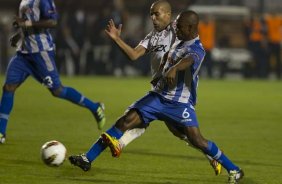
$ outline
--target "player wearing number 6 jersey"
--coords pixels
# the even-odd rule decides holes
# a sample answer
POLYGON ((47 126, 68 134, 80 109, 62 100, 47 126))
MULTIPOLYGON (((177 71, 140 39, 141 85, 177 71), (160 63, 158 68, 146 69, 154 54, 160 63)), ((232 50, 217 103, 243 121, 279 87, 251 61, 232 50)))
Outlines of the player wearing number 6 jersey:
MULTIPOLYGON (((150 10, 151 19, 154 26, 154 29, 134 48, 132 48, 123 41, 120 36, 121 32, 121 25, 117 28, 112 20, 110 20, 107 29, 105 30, 107 34, 120 48, 131 60, 135 60, 144 55, 145 54, 149 54, 151 57, 151 61, 152 85, 159 79, 161 72, 158 70, 160 65, 161 59, 168 51, 174 43, 178 43, 179 41, 176 36, 175 26, 175 22, 171 22, 171 7, 169 3, 165 0, 158 0, 153 3, 150 10)), ((145 128, 137 128, 129 130, 118 140, 108 138, 113 158, 114 157, 119 157, 123 149, 132 141, 140 136, 145 132, 145 128)), ((170 125, 169 121, 165 121, 165 123, 171 132, 182 140, 188 142, 187 137, 172 126, 170 125)), ((216 175, 221 174, 221 165, 217 161, 206 155, 210 163, 214 170, 216 175)))
POLYGON ((243 176, 242 170, 231 161, 217 146, 214 142, 206 139, 201 135, 194 107, 196 103, 196 96, 198 80, 198 73, 205 55, 205 52, 198 35, 198 29, 199 17, 194 11, 187 11, 181 13, 176 20, 176 33, 180 42, 173 45, 168 54, 164 59, 160 69, 162 76, 152 91, 129 107, 127 113, 117 120, 113 127, 107 130, 90 149, 85 155, 73 156, 69 158, 70 162, 86 171, 90 169, 92 163, 108 145, 106 135, 110 137, 119 139, 126 131, 140 126, 144 124, 148 124, 155 120, 168 121, 174 127, 183 133, 188 139, 191 145, 203 152, 222 164, 229 174, 228 184, 236 184, 243 176))
POLYGON ((17 88, 25 81, 28 76, 33 76, 36 80, 44 85, 49 89, 53 96, 67 100, 81 106, 88 108, 94 116, 98 124, 98 128, 101 129, 105 123, 104 111, 102 103, 95 103, 82 95, 79 92, 72 88, 63 86, 61 83, 58 72, 56 68, 54 59, 55 57, 55 48, 52 37, 49 31, 50 28, 54 28, 57 23, 57 13, 54 2, 53 0, 21 0, 19 11, 19 16, 15 17, 14 26, 18 29, 16 34, 10 40, 12 46, 17 46, 17 52, 10 62, 6 72, 6 80, 4 86, 0 106, 0 144, 5 142, 6 136, 6 129, 8 120, 13 106, 14 94, 17 88))

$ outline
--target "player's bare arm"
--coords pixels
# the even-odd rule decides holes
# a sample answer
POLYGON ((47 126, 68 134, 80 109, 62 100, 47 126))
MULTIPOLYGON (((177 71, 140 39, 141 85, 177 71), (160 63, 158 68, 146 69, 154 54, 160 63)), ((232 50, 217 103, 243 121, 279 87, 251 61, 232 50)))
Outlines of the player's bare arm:
POLYGON ((57 23, 57 21, 53 19, 49 19, 36 21, 26 20, 17 16, 15 16, 14 19, 14 25, 24 28, 28 28, 32 27, 37 28, 52 28, 56 27, 57 23))
POLYGON ((146 50, 145 48, 139 45, 137 47, 133 48, 123 41, 121 37, 120 38, 122 26, 121 23, 118 28, 116 26, 113 20, 111 19, 106 29, 105 30, 106 34, 118 45, 121 49, 129 58, 129 59, 133 61, 138 59, 140 57, 145 54, 146 50))
POLYGON ((166 72, 164 77, 169 86, 173 86, 175 84, 175 80, 177 72, 180 71, 185 70, 192 65, 194 61, 193 60, 191 57, 187 57, 189 58, 185 58, 180 61, 172 67, 166 72))

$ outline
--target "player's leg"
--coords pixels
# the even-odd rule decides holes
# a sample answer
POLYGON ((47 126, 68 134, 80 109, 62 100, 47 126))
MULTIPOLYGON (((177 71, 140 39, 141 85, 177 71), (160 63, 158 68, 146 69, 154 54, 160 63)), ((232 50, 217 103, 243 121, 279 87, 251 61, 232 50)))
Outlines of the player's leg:
MULTIPOLYGON (((150 93, 145 96, 129 107, 129 110, 120 118, 117 121, 113 127, 106 131, 106 135, 107 133, 111 139, 120 139, 126 131, 131 129, 138 128, 144 124, 148 124, 152 121, 158 118, 159 109, 155 107, 162 107, 158 104, 160 104, 160 100, 154 93, 150 93)), ((90 169, 91 163, 100 155, 102 151, 104 151, 107 146, 111 146, 105 138, 102 133, 102 135, 96 142, 88 151, 87 154, 70 156, 69 159, 72 164, 81 168, 86 171, 90 169)))
POLYGON ((106 122, 105 116, 104 113, 104 105, 103 103, 95 102, 91 101, 91 100, 84 96, 78 91, 75 89, 71 87, 59 86, 59 88, 54 89, 50 89, 51 92, 53 96, 63 99, 67 100, 73 103, 89 109, 94 116, 98 124, 98 129, 102 129, 106 122))
POLYGON ((13 107, 14 99, 14 93, 18 85, 13 85, 5 84, 3 87, 3 91, 0 104, 0 144, 1 144, 5 143, 6 139, 6 131, 9 117, 13 107))
MULTIPOLYGON (((145 132, 146 128, 144 127, 137 127, 139 128, 135 128, 127 130, 120 139, 117 139, 110 136, 109 134, 105 133, 102 134, 103 141, 108 145, 111 151, 112 156, 116 158, 118 158, 121 154, 123 149, 130 143, 134 140, 139 137, 145 132)), ((144 125, 144 126, 148 127, 145 125, 144 125)))
MULTIPOLYGON (((147 123, 145 123, 141 125, 143 126, 132 129, 128 129, 119 140, 113 138, 109 135, 107 133, 103 133, 102 136, 103 140, 107 143, 111 151, 113 157, 119 157, 123 148, 129 144, 131 142, 142 135, 145 132, 146 128, 150 125, 147 123)), ((142 117, 146 119, 143 121, 145 121, 149 122, 157 118, 154 114, 158 113, 157 108, 160 103, 158 98, 155 94, 151 93, 149 93, 149 94, 142 98, 138 101, 130 106, 129 109, 138 109, 138 113, 142 114, 142 117)))
POLYGON ((195 147, 199 149, 204 153, 208 155, 222 164, 222 166, 226 169, 229 174, 229 183, 231 184, 236 183, 242 178, 244 174, 242 170, 231 161, 218 147, 214 142, 207 140, 202 136, 198 127, 188 126, 185 128, 185 132, 188 138, 190 143, 195 147))
MULTIPOLYGON (((105 141, 104 142, 102 135, 92 146, 85 154, 79 155, 73 155, 69 157, 70 162, 74 165, 80 167, 82 170, 86 171, 90 170, 91 166, 91 162, 93 162, 106 148, 108 146, 105 141)), ((119 139, 123 134, 128 129, 136 127, 142 123, 142 121, 139 116, 136 110, 131 110, 128 112, 123 116, 117 120, 116 124, 106 131, 106 134, 115 139, 119 139)))
POLYGON ((13 107, 14 99, 14 94, 16 90, 20 85, 28 76, 28 69, 25 64, 26 62, 24 57, 20 54, 17 54, 11 59, 6 72, 6 78, 5 83, 2 89, 2 95, 0 105, 0 144, 4 143, 6 139, 6 131, 9 117, 13 107))
MULTIPOLYGON (((173 135, 186 142, 188 146, 190 146, 194 148, 196 147, 192 146, 188 139, 183 130, 183 128, 178 128, 175 126, 173 126, 173 124, 166 121, 165 122, 166 126, 167 126, 171 133, 173 133, 173 135)), ((214 159, 208 155, 206 154, 204 154, 205 156, 208 160, 210 164, 214 170, 216 175, 219 175, 221 172, 222 168, 221 164, 214 159)))
POLYGON ((93 102, 75 89, 71 87, 66 87, 62 86, 57 69, 55 63, 55 54, 52 50, 48 52, 41 52, 37 54, 32 54, 32 60, 36 66, 36 69, 33 70, 33 75, 37 80, 45 85, 51 92, 53 96, 63 99, 67 100, 75 104, 88 108, 93 114, 98 124, 98 128, 101 130, 105 123, 104 107, 102 103, 93 102))

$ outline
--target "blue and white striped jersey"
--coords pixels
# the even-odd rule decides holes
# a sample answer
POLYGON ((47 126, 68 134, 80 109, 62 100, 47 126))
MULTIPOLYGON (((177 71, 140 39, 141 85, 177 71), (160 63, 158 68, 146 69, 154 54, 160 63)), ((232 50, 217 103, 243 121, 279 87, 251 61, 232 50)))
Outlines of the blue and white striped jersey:
POLYGON ((173 66, 181 60, 185 58, 192 57, 194 61, 193 65, 184 71, 178 71, 176 78, 176 85, 169 88, 165 81, 162 79, 159 81, 153 90, 161 95, 165 98, 170 100, 179 102, 184 103, 191 103, 193 106, 196 105, 196 98, 197 94, 196 93, 198 82, 198 73, 205 55, 205 51, 200 41, 199 37, 194 39, 186 42, 182 41, 179 43, 175 43, 169 51, 167 60, 163 69, 163 75, 171 67, 173 66))
MULTIPOLYGON (((49 29, 45 29, 41 28, 42 29, 34 28, 22 28, 22 37, 21 44, 18 45, 17 51, 24 53, 35 53, 43 51, 49 51, 54 50, 54 44, 53 39, 49 31, 49 29)), ((51 19, 57 20, 57 13, 55 5, 53 0, 22 0, 19 9, 19 17, 24 19, 26 20, 35 21, 51 19)))

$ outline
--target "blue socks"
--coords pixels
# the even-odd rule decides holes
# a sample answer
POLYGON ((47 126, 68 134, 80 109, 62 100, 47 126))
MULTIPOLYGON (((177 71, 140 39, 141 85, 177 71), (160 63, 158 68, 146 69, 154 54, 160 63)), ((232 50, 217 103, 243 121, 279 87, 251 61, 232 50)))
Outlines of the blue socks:
POLYGON ((99 105, 99 103, 95 103, 91 101, 87 98, 83 96, 76 90, 70 87, 64 87, 63 90, 59 96, 59 98, 65 99, 70 101, 74 103, 82 106, 88 108, 91 112, 95 112, 97 109, 99 105))
POLYGON ((6 134, 6 129, 10 113, 12 109, 14 100, 14 93, 12 92, 3 91, 2 98, 0 104, 0 133, 2 134, 6 134))
POLYGON ((210 141, 208 141, 208 147, 206 151, 204 152, 209 155, 216 160, 221 163, 224 168, 229 172, 232 170, 236 170, 239 171, 239 168, 230 161, 222 152, 216 145, 216 144, 210 141))
MULTIPOLYGON (((106 148, 106 147, 103 143, 101 138, 99 138, 96 142, 90 149, 86 154, 87 159, 91 162, 95 160, 106 148)), ((121 136, 122 138, 123 132, 119 130, 119 129, 114 126, 112 127, 106 131, 109 135, 116 138, 116 139, 120 139, 121 136)))

